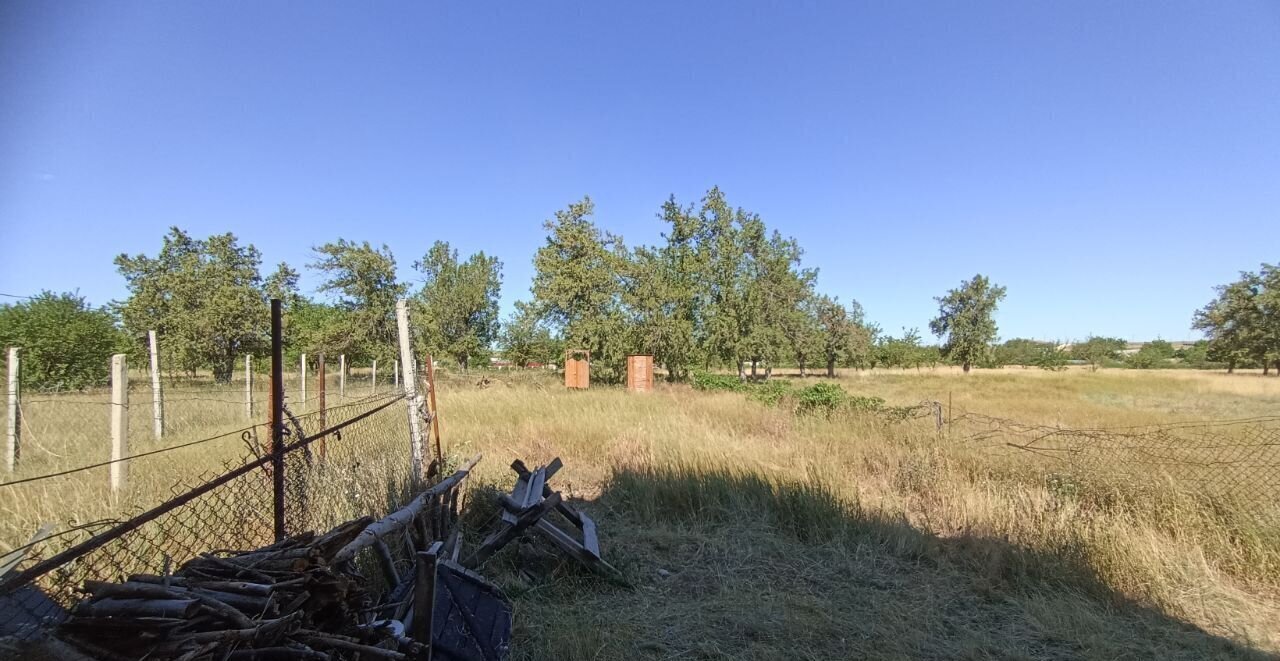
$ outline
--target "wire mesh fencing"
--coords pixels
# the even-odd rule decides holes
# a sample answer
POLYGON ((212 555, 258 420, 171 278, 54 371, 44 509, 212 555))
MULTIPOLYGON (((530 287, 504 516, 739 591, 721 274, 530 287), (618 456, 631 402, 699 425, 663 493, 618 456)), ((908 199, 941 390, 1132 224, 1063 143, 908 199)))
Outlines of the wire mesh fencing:
MULTIPOLYGON (((272 543, 275 535, 271 455, 265 424, 205 439, 208 445, 227 445, 227 459, 214 453, 174 460, 189 463, 187 477, 163 484, 153 480, 149 493, 138 483, 138 500, 112 503, 108 497, 101 510, 90 510, 75 520, 50 519, 30 541, 9 542, 0 566, 0 636, 32 634, 40 628, 65 616, 65 609, 79 599, 78 589, 86 579, 121 580, 133 574, 161 574, 198 555, 221 550, 250 549, 272 543)), ((286 416, 285 520, 289 532, 325 527, 363 515, 379 515, 400 502, 408 490, 409 443, 407 410, 399 393, 389 392, 307 414, 286 416)), ((28 489, 23 498, 48 498, 63 512, 84 510, 79 494, 94 485, 93 473, 106 467, 100 466, 23 483, 0 485, 0 499, 19 498, 19 489, 28 489)), ((38 525, 29 520, 23 530, 6 531, 29 536, 38 525)), ((129 460, 136 465, 168 453, 129 460)), ((176 455, 190 448, 172 450, 176 455)))
POLYGON ((1058 472, 1108 478, 1110 483, 1172 490, 1206 500, 1224 511, 1231 511, 1272 523, 1280 522, 1280 416, 1227 420, 1196 421, 1122 427, 1078 428, 1032 423, 959 410, 948 420, 947 431, 952 442, 985 452, 1032 459, 1058 472))

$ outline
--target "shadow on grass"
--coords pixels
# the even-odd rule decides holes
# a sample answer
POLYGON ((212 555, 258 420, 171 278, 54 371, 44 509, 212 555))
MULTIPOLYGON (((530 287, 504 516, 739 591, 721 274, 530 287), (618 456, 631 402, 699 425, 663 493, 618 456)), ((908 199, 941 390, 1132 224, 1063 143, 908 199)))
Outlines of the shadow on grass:
MULTIPOLYGON (((541 553, 530 542, 511 546, 483 569, 508 589, 517 603, 515 659, 563 660, 610 659, 1258 659, 1275 657, 1197 628, 1117 594, 1105 586, 1080 552, 1065 548, 1052 552, 1030 550, 999 539, 975 536, 938 537, 901 521, 879 517, 842 500, 821 486, 773 481, 757 474, 677 467, 617 470, 597 499, 579 504, 597 517, 606 559, 622 568, 634 588, 622 589, 589 575, 568 561, 556 560, 535 580, 516 569, 555 555, 541 553)), ((473 492, 471 522, 490 518, 488 499, 473 492)))

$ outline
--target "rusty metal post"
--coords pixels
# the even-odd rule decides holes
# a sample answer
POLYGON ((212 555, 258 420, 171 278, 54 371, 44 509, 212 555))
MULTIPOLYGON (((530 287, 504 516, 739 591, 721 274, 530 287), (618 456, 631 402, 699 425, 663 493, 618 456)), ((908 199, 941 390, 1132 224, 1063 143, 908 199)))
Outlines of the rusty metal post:
POLYGON ((438 409, 436 399, 436 383, 434 379, 433 355, 427 354, 427 378, 428 392, 431 416, 432 428, 435 446, 435 458, 437 462, 438 470, 443 470, 443 460, 441 444, 438 409))
POLYGON ((285 523, 285 487, 283 430, 284 388, 282 342, 282 319, 281 300, 271 299, 271 364, 268 425, 271 439, 271 454, 273 493, 274 535, 277 542, 286 536, 285 523))
MULTIPOLYGON (((326 384, 327 376, 326 372, 325 353, 320 353, 318 359, 317 367, 318 403, 319 410, 318 414, 319 422, 319 427, 323 430, 326 426, 326 384)), ((317 452, 320 462, 325 459, 327 451, 326 444, 327 438, 323 437, 318 440, 317 446, 318 446, 317 452)))

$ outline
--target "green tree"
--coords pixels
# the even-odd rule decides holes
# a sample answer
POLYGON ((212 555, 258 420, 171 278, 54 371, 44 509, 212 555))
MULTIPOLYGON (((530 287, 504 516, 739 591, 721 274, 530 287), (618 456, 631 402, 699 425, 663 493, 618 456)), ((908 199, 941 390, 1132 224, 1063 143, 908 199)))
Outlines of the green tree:
POLYGON ((994 362, 998 365, 1007 365, 1032 366, 1037 365, 1045 350, 1057 346, 1053 343, 1023 338, 1015 338, 1006 341, 996 346, 993 351, 994 362))
POLYGON ((1206 340, 1198 340, 1190 346, 1185 346, 1175 351, 1174 357, 1183 365, 1189 368, 1196 369, 1203 369, 1210 366, 1210 361, 1208 349, 1210 343, 1206 340))
POLYGON ((1062 350, 1054 343, 1046 343, 1046 345, 1040 347, 1038 353, 1033 359, 1032 364, 1046 371, 1059 371, 1067 369, 1068 353, 1062 350))
POLYGON ((1127 357, 1126 363, 1132 368, 1141 369, 1151 369, 1166 365, 1173 357, 1175 352, 1173 346, 1165 340, 1158 339, 1146 343, 1136 352, 1127 357))
POLYGON ((499 300, 502 264, 496 259, 481 252, 472 255, 464 262, 458 262, 458 253, 445 242, 436 241, 422 259, 413 265, 424 276, 424 284, 416 298, 416 310, 412 318, 420 332, 418 336, 426 350, 432 354, 451 356, 465 372, 473 360, 486 358, 499 334, 499 300))
POLYGON ((797 307, 784 317, 783 328, 792 355, 799 369, 799 374, 802 378, 808 376, 809 366, 826 363, 823 330, 819 321, 819 296, 809 294, 797 307))
POLYGON ((1072 358, 1083 361, 1090 365, 1091 370, 1095 371, 1109 362, 1118 360, 1128 343, 1122 339, 1097 336, 1089 336, 1084 342, 1073 344, 1070 351, 1072 358))
POLYGON ((217 381, 228 382, 236 359, 245 353, 259 353, 267 345, 268 310, 259 269, 261 261, 260 253, 252 245, 240 246, 234 234, 226 233, 198 241, 175 226, 164 238, 161 249, 156 257, 120 255, 114 260, 119 272, 125 277, 130 294, 127 300, 116 305, 129 336, 145 343, 148 330, 156 330, 161 339, 162 356, 171 364, 192 374, 199 368, 210 367, 217 381))
POLYGON ((547 234, 546 243, 538 249, 534 256, 533 305, 538 317, 560 333, 569 349, 588 349, 591 353, 593 379, 619 382, 623 376, 627 341, 622 304, 622 270, 625 252, 621 239, 600 230, 593 222, 594 206, 588 197, 555 213, 555 218, 544 223, 547 234))
POLYGON ((1203 332, 1208 339, 1208 356, 1215 361, 1226 363, 1229 372, 1242 365, 1262 365, 1265 376, 1273 364, 1280 375, 1280 268, 1264 263, 1258 272, 1242 272, 1239 280, 1216 288, 1218 296, 1194 315, 1192 327, 1203 332))
POLYGON ((76 293, 60 293, 45 291, 30 299, 12 304, 0 304, 0 347, 18 347, 21 351, 21 382, 23 386, 46 389, 81 389, 107 383, 111 355, 129 345, 116 325, 114 316, 107 308, 94 308, 76 293))
POLYGON ((912 367, 918 368, 928 360, 927 349, 920 344, 921 337, 917 328, 904 328, 902 337, 883 336, 878 340, 876 348, 877 364, 889 367, 897 367, 901 368, 912 367))
POLYGON ((559 363, 563 353, 562 343, 557 340, 546 326, 541 323, 528 304, 517 301, 515 312, 502 326, 498 342, 503 357, 514 365, 520 367, 527 367, 532 363, 541 363, 552 364, 559 363))
POLYGON ((349 359, 389 361, 396 356, 395 347, 397 335, 395 316, 396 301, 405 294, 406 286, 397 282, 395 259, 386 244, 374 249, 368 242, 360 243, 340 239, 314 248, 316 258, 309 267, 325 277, 318 290, 336 296, 336 306, 345 312, 342 327, 333 329, 327 334, 332 351, 347 354, 349 359))
POLYGON ((939 315, 929 323, 931 331, 940 338, 946 338, 942 353, 952 362, 961 364, 964 372, 969 372, 972 365, 986 359, 998 330, 994 318, 999 302, 1004 299, 1006 292, 1005 287, 992 284, 985 276, 979 274, 967 281, 963 281, 957 289, 949 290, 946 295, 935 299, 939 305, 939 315))
POLYGON ((712 362, 735 365, 740 380, 746 380, 745 366, 748 352, 746 340, 753 322, 748 294, 749 273, 745 265, 747 260, 741 226, 746 219, 743 210, 733 211, 719 187, 714 187, 703 197, 697 216, 697 259, 701 268, 698 285, 702 302, 699 336, 703 347, 702 355, 708 366, 712 362))
POLYGON ((825 365, 828 378, 836 378, 835 368, 837 364, 848 360, 852 350, 855 329, 848 310, 835 298, 820 294, 813 303, 819 353, 825 365))
POLYGON ((838 364, 860 367, 870 366, 869 355, 872 347, 873 335, 865 323, 863 309, 857 301, 852 301, 847 308, 835 298, 823 295, 817 297, 814 304, 820 354, 826 368, 827 376, 833 379, 836 375, 835 369, 838 364))

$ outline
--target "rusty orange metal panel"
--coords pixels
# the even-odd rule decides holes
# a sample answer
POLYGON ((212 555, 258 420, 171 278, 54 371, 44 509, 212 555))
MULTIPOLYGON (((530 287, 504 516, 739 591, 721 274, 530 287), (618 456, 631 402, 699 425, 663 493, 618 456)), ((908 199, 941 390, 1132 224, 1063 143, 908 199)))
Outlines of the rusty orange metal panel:
POLYGON ((627 391, 640 393, 651 392, 653 388, 653 355, 630 355, 627 359, 627 391))
POLYGON ((590 351, 583 349, 572 349, 565 352, 565 387, 573 389, 585 389, 589 388, 590 358, 590 351))

